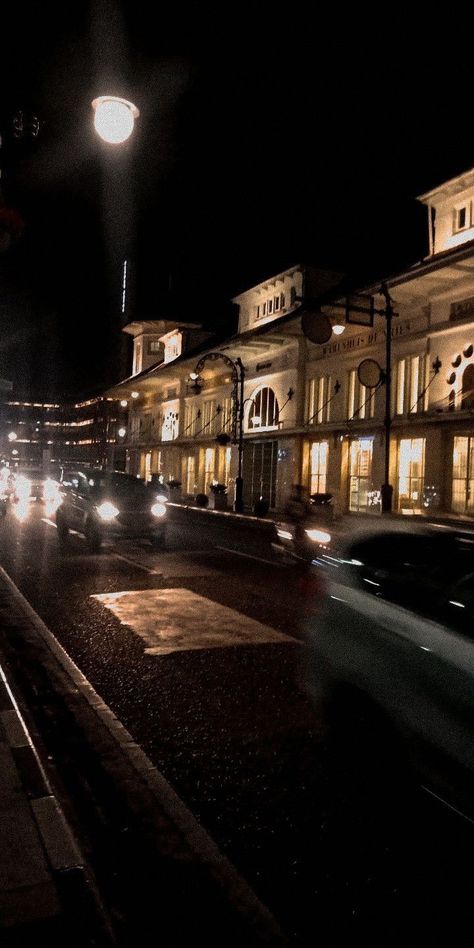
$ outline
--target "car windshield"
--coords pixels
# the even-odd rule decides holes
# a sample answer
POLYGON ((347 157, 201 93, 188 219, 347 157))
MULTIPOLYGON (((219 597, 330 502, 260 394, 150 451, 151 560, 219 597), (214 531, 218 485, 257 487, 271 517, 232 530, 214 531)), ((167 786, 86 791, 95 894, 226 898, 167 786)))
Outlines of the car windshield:
POLYGON ((116 472, 90 472, 88 475, 88 482, 92 492, 98 492, 102 493, 105 491, 115 496, 120 495, 125 495, 130 498, 137 497, 143 497, 147 491, 147 487, 140 479, 124 473, 116 472))

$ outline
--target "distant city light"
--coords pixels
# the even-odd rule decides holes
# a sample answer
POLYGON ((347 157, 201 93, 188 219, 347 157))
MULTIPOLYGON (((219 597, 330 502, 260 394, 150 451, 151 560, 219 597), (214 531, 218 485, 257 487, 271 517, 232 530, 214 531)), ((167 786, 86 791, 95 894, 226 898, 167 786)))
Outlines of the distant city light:
POLYGON ((16 432, 12 431, 8 434, 8 440, 11 442, 16 441, 18 436, 17 436, 16 432))
POLYGON ((332 326, 332 330, 335 335, 339 335, 343 333, 346 327, 342 324, 336 324, 332 326))
POLYGON ((124 408, 127 407, 128 403, 129 402, 125 399, 122 399, 120 402, 120 406, 124 408))
POLYGON ((122 427, 118 429, 118 433, 119 437, 124 437, 126 434, 126 428, 122 427))
POLYGON ((137 391, 132 391, 131 393, 131 397, 134 399, 138 398, 139 396, 139 392, 137 391))
POLYGON ((139 111, 134 104, 122 98, 111 96, 102 96, 93 100, 92 105, 94 112, 94 126, 100 137, 109 144, 121 144, 129 138, 133 131, 135 120, 139 115, 139 111))
POLYGON ((128 261, 125 259, 123 263, 122 286, 122 305, 121 309, 122 313, 125 313, 126 307, 127 282, 127 267, 128 261))

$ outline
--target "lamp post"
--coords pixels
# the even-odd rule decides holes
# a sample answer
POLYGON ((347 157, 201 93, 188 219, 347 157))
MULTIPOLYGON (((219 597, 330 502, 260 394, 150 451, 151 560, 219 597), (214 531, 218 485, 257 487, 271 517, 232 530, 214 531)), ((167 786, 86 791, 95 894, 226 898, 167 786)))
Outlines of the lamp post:
POLYGON ((231 368, 233 388, 232 395, 233 402, 232 409, 232 443, 237 444, 238 456, 238 471, 235 483, 234 511, 241 514, 244 508, 243 499, 243 444, 244 387, 245 369, 240 357, 233 360, 223 353, 219 352, 211 352, 204 355, 198 362, 191 376, 193 383, 191 388, 196 394, 201 391, 203 382, 200 374, 206 362, 220 359, 231 368))

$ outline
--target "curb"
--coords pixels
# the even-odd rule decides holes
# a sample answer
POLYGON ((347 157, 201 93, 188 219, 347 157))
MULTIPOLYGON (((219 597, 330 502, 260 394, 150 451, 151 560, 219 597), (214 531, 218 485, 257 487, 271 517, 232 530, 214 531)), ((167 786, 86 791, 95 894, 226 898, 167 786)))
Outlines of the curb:
MULTIPOLYGON (((30 815, 45 856, 47 869, 58 898, 51 893, 45 904, 34 907, 39 896, 38 886, 29 889, 5 888, 4 899, 11 898, 11 907, 5 904, 0 926, 8 943, 10 935, 15 938, 15 944, 23 944, 22 937, 27 944, 41 932, 44 938, 54 938, 62 931, 62 937, 67 937, 72 924, 77 934, 89 937, 93 931, 94 944, 112 944, 113 940, 89 876, 87 865, 51 786, 3 668, 0 664, 0 725, 5 744, 9 750, 29 807, 30 815)), ((22 853, 17 856, 21 864, 22 853)))

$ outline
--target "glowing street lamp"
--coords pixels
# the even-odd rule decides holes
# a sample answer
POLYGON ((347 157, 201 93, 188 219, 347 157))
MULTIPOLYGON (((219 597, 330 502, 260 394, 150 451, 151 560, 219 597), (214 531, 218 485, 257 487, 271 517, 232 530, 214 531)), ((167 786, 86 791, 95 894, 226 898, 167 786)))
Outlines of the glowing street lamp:
POLYGON ((125 99, 114 96, 102 96, 93 100, 92 105, 94 112, 94 127, 101 138, 109 144, 121 144, 129 139, 134 129, 135 120, 139 115, 139 110, 134 104, 125 99))
POLYGON ((12 431, 8 434, 8 439, 11 443, 12 442, 16 441, 18 436, 17 436, 16 432, 12 431))

